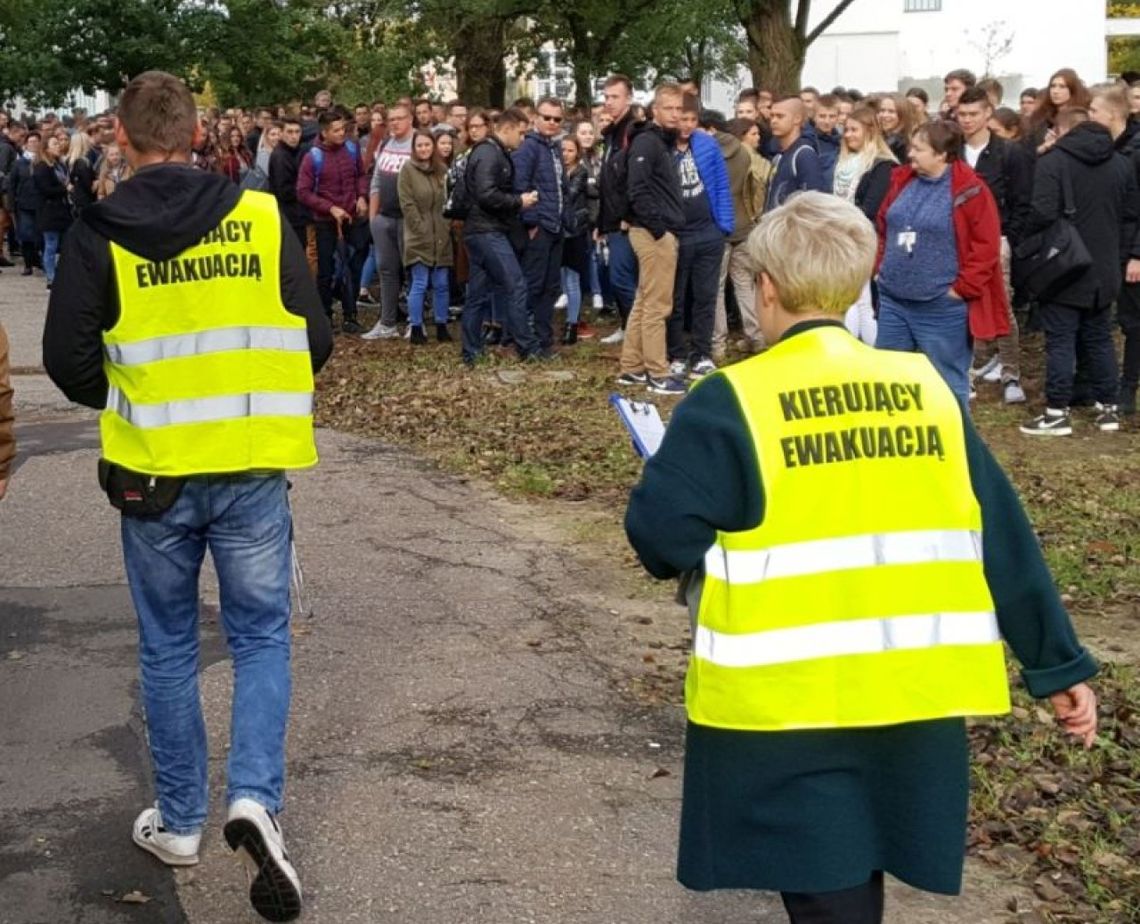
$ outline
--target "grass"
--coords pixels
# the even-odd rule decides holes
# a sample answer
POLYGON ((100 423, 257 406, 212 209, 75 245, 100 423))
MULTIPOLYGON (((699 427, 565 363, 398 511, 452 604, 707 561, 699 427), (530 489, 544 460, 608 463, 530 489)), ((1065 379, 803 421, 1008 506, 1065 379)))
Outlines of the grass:
MULTIPOLYGON (((1061 738, 1049 714, 1019 690, 1011 719, 972 725, 974 792, 970 850, 1026 879, 1041 899, 1041 913, 1050 921, 1140 921, 1140 694, 1133 666, 1140 663, 1140 642, 1135 638, 1140 606, 1140 421, 1130 422, 1120 434, 1097 433, 1090 414, 1076 414, 1076 435, 1063 439, 1025 437, 1016 428, 1029 410, 1001 406, 996 385, 984 385, 974 408, 976 426, 1005 467, 1024 502, 1059 586, 1081 632, 1102 639, 1115 660, 1097 681, 1104 727, 1096 748, 1087 754, 1061 738)), ((478 478, 566 526, 561 535, 584 554, 616 564, 630 596, 668 598, 674 589, 647 579, 625 542, 621 521, 630 488, 642 468, 609 404, 618 350, 589 341, 564 351, 558 363, 522 366, 512 357, 496 353, 472 371, 461 366, 456 345, 411 346, 403 342, 365 342, 344 338, 319 384, 318 422, 410 447, 450 471, 478 478)), ((652 702, 680 700, 680 673, 634 678, 630 689, 652 702)), ((1041 338, 1023 337, 1024 384, 1032 402, 1040 403, 1041 338)), ((666 418, 676 399, 654 398, 666 418)))

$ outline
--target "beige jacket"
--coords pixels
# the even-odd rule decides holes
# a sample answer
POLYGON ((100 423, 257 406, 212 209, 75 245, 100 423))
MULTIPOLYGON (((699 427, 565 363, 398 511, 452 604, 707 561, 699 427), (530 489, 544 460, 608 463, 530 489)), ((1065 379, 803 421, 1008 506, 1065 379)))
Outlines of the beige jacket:
POLYGON ((10 383, 9 360, 9 345, 7 335, 2 325, 0 325, 0 480, 7 477, 16 453, 16 447, 13 429, 14 422, 12 400, 13 392, 10 383))

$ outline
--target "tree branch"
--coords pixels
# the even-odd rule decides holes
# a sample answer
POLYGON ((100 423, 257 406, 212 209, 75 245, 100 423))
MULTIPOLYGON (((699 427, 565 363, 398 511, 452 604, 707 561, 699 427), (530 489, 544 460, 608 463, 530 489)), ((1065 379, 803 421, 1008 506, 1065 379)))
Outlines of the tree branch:
POLYGON ((824 18, 815 29, 808 34, 804 40, 804 48, 808 47, 846 11, 852 4, 855 0, 841 0, 836 5, 824 18))
POLYGON ((794 23, 794 30, 797 36, 803 41, 807 30, 807 25, 810 13, 810 9, 812 0, 799 0, 794 23))

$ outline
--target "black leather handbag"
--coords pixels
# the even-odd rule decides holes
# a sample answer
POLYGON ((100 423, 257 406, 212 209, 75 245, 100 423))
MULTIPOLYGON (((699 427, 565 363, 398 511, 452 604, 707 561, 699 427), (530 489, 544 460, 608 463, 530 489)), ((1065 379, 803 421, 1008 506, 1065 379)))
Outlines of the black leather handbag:
POLYGON ((1022 241, 1013 251, 1013 281, 1016 288, 1040 300, 1061 289, 1091 268, 1093 259, 1073 222, 1076 210, 1071 178, 1067 164, 1062 167, 1061 178, 1063 213, 1051 225, 1022 241))

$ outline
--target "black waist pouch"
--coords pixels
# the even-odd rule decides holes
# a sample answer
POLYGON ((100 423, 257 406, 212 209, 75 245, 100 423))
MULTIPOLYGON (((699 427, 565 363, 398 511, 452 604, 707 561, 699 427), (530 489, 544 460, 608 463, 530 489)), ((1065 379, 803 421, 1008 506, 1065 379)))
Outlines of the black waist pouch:
POLYGON ((147 475, 131 471, 101 458, 98 463, 98 475, 100 487, 105 491, 112 506, 128 516, 139 517, 157 516, 169 509, 179 497, 187 479, 147 475))

